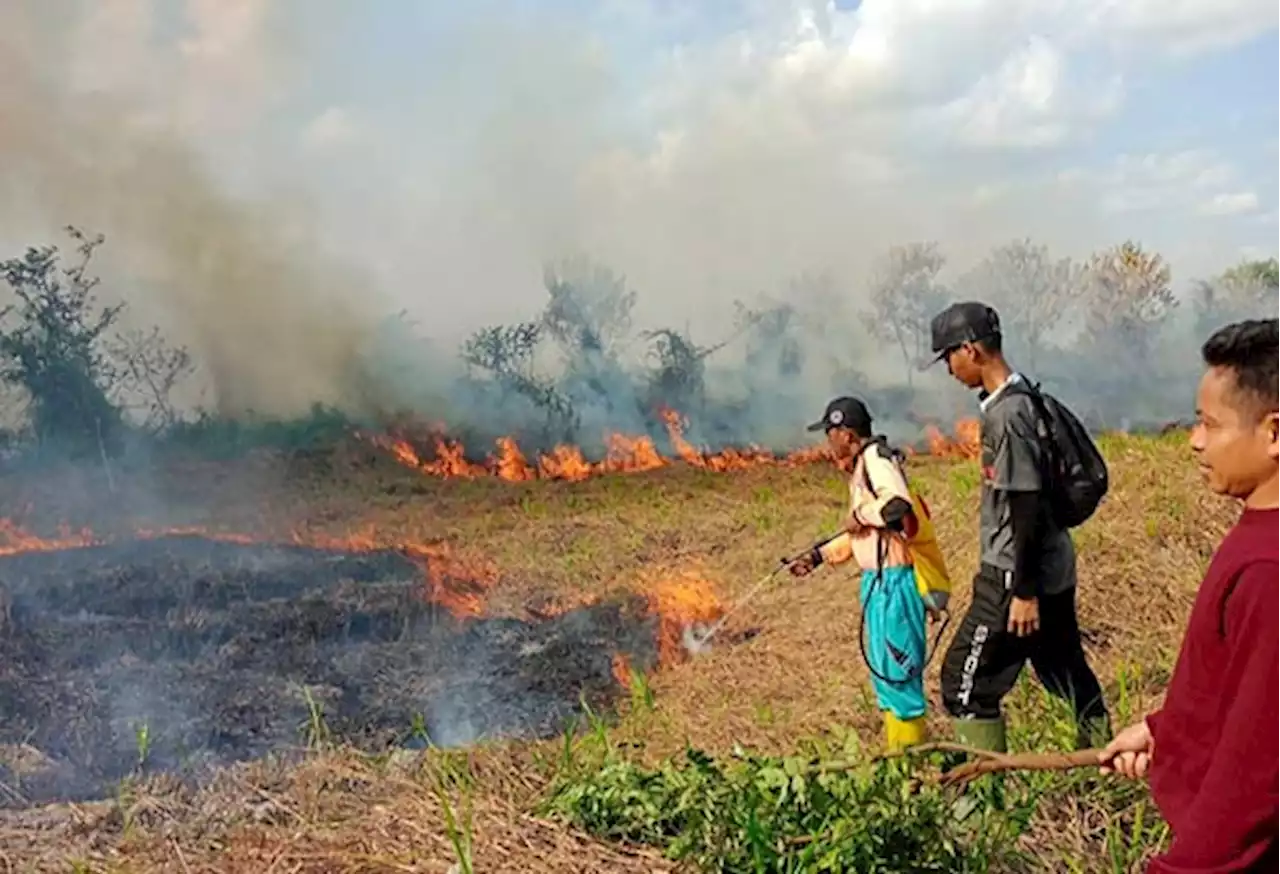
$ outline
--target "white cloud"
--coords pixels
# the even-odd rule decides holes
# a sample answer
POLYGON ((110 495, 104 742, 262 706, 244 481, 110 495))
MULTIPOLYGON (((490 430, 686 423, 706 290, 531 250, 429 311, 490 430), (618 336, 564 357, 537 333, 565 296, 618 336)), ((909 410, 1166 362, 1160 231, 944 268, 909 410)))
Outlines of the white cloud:
POLYGON ((1257 211, 1259 203, 1256 193, 1252 191, 1241 191, 1229 193, 1220 193, 1201 203, 1199 209, 1201 214, 1209 216, 1230 216, 1248 214, 1257 211))
POLYGON ((1145 73, 1154 55, 1211 50, 1249 38, 1275 25, 1276 6, 1255 0, 1232 0, 1224 6, 1204 0, 1178 0, 1170 5, 1138 0, 866 0, 853 10, 839 10, 830 2, 797 0, 786 4, 750 4, 747 25, 708 43, 684 45, 670 56, 653 104, 668 127, 719 124, 744 132, 751 125, 799 133, 810 129, 831 140, 862 141, 871 128, 882 143, 902 139, 940 149, 1047 149, 1087 136, 1123 109, 1126 73, 1132 68, 1145 73))
POLYGON ((1189 185, 1199 187, 1218 185, 1228 182, 1235 176, 1235 171, 1231 164, 1222 159, 1213 152, 1205 149, 1191 149, 1170 153, 1150 153, 1138 155, 1123 154, 1118 156, 1110 179, 1119 184, 1184 186, 1189 185))
POLYGON ((1012 147, 1033 148, 1059 145, 1076 133, 1113 114, 1122 102, 1123 89, 1119 76, 1105 83, 1071 82, 1068 60, 1063 51, 1042 37, 1032 36, 1023 47, 1007 57, 998 70, 979 79, 965 95, 947 104, 939 113, 939 118, 962 143, 978 147, 1012 147))
POLYGON ((1100 41, 1118 49, 1140 42, 1175 55, 1186 55, 1226 48, 1258 36, 1276 27, 1280 19, 1280 11, 1274 0, 1099 0, 1088 4, 1087 20, 1100 41))

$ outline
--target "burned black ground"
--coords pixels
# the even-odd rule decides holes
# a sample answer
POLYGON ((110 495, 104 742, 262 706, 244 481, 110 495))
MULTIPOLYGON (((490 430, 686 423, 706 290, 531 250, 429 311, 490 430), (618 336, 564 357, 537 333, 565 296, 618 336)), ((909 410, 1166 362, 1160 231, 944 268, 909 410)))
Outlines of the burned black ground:
POLYGON ((189 537, 170 537, 0 558, 0 582, 12 601, 0 640, 0 780, 7 787, 0 804, 12 806, 51 800, 101 797, 128 774, 163 768, 195 779, 220 764, 297 750, 322 734, 373 749, 404 743, 449 746, 495 737, 543 737, 556 732, 586 702, 606 708, 618 689, 611 670, 615 652, 644 668, 654 661, 655 628, 639 603, 617 601, 582 607, 536 622, 507 618, 459 619, 426 599, 421 566, 394 552, 349 553, 294 546, 243 545, 189 537))

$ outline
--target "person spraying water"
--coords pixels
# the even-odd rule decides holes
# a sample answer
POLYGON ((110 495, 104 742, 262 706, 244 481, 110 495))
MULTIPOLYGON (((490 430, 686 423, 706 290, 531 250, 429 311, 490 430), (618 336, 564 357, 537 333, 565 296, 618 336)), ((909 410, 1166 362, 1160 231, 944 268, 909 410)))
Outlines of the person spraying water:
POLYGON ((927 505, 909 488, 901 456, 890 448, 882 437, 873 436, 871 415, 862 400, 844 396, 830 401, 821 420, 809 426, 808 431, 824 431, 836 466, 849 475, 850 513, 843 531, 790 564, 791 574, 802 578, 823 564, 839 565, 854 559, 861 570, 859 594, 864 621, 860 640, 885 725, 886 745, 891 750, 900 750, 925 740, 927 705, 922 677, 928 661, 927 618, 944 618, 952 584, 937 543, 927 505))

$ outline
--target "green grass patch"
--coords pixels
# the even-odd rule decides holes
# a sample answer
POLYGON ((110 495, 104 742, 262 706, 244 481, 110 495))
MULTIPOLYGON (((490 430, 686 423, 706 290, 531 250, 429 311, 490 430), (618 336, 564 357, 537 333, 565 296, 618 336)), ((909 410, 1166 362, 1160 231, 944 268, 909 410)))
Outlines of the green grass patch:
POLYGON ((857 746, 837 753, 815 741, 795 756, 757 756, 740 749, 723 761, 694 748, 653 768, 642 767, 612 750, 591 766, 574 768, 556 784, 543 812, 557 814, 602 839, 662 848, 667 856, 711 872, 986 872, 999 861, 1013 861, 1012 839, 1029 816, 1029 808, 1016 817, 986 808, 963 822, 954 816, 950 799, 929 784, 912 779, 918 766, 910 760, 857 761, 857 746))

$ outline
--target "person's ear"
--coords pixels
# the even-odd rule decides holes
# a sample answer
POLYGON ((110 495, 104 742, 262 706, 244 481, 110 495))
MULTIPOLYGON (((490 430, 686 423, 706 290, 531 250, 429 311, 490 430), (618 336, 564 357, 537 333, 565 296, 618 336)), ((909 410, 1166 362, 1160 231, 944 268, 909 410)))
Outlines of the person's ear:
POLYGON ((1269 454, 1272 459, 1280 461, 1280 413, 1273 411, 1264 416, 1260 425, 1263 434, 1267 440, 1269 454))

